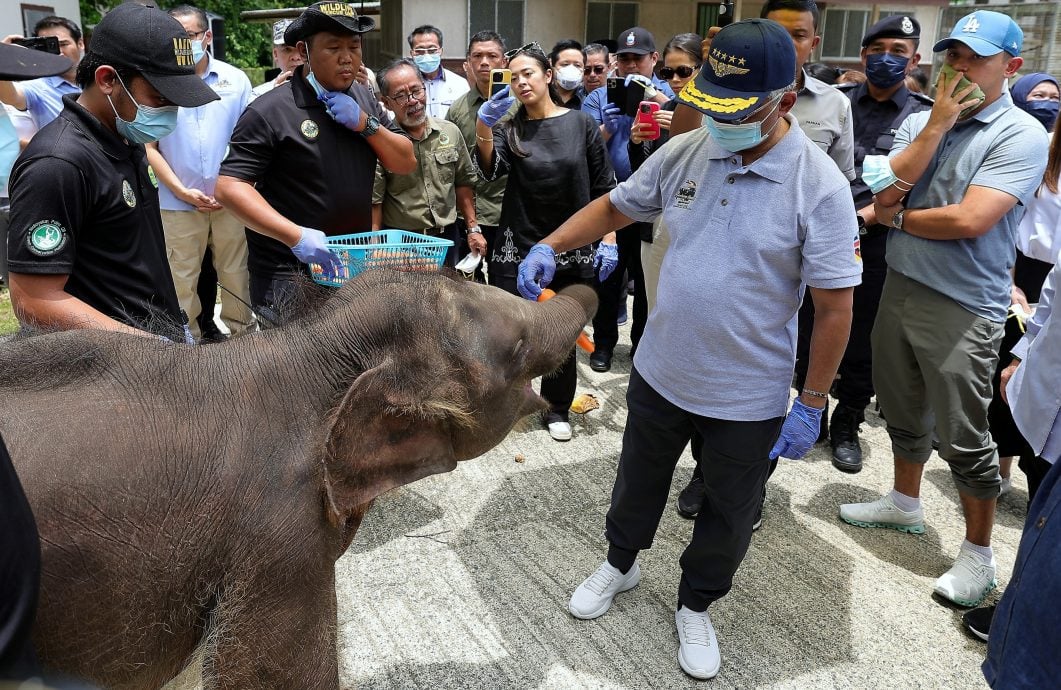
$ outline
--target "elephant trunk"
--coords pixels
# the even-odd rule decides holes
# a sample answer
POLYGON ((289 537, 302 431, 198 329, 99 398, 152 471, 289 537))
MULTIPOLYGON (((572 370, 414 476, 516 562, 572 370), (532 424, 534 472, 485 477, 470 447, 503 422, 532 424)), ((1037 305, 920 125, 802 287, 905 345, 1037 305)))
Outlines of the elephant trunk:
POLYGON ((598 302, 595 291, 588 285, 575 284, 565 288, 551 299, 533 306, 533 332, 537 339, 532 345, 535 355, 529 363, 536 376, 543 371, 552 371, 561 365, 567 357, 582 329, 593 317, 596 311, 598 302))

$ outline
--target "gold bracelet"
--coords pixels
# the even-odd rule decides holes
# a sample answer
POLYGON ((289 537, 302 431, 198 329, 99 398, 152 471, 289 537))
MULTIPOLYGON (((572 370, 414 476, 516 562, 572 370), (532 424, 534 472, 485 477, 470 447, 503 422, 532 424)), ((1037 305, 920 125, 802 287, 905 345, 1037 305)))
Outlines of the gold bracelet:
POLYGON ((812 397, 828 400, 829 397, 827 393, 825 393, 804 387, 801 392, 801 394, 805 394, 812 397))
POLYGON ((476 137, 477 141, 484 143, 493 143, 493 138, 482 137, 477 134, 476 133, 476 137))

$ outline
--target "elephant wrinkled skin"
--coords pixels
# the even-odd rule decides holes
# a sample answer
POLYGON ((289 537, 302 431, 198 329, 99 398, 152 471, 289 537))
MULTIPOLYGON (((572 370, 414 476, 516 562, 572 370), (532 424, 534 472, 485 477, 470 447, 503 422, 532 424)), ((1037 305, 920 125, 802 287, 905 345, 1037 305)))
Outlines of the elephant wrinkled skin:
POLYGON ((560 366, 597 304, 592 289, 576 285, 545 304, 530 303, 495 289, 439 274, 372 271, 350 282, 305 316, 279 328, 207 347, 176 345, 103 331, 71 331, 21 339, 0 348, 0 427, 36 517, 42 540, 41 598, 34 641, 46 667, 111 688, 157 688, 179 673, 202 643, 205 688, 338 688, 334 563, 347 548, 373 499, 387 490, 447 470, 494 447, 520 418, 545 406, 529 381, 560 366))

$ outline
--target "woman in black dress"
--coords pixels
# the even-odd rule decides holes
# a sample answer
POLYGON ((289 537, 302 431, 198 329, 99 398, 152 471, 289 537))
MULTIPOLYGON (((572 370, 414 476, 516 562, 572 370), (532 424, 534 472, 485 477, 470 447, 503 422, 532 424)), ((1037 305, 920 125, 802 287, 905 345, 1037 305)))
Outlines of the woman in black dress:
MULTIPOLYGON (((513 77, 512 85, 481 106, 476 126, 476 164, 487 181, 505 173, 508 177, 496 239, 489 257, 489 283, 516 294, 517 269, 528 250, 592 200, 615 187, 615 178, 598 125, 588 114, 560 107, 558 91, 547 57, 535 43, 507 54, 513 77), (493 127, 511 105, 513 98, 521 104, 512 118, 493 127)), ((559 370, 542 381, 541 394, 551 405, 543 420, 552 437, 559 441, 572 438, 568 416, 578 380, 574 352, 559 370)), ((573 283, 593 284, 597 249, 588 245, 556 256, 557 273, 550 287, 557 291, 573 283)), ((614 234, 602 242, 614 244, 614 234)))

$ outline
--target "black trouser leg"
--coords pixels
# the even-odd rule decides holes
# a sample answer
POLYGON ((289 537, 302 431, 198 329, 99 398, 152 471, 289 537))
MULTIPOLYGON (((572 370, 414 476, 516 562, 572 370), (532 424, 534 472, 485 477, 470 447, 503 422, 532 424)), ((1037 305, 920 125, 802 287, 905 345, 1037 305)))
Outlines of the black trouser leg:
POLYGON ((255 274, 252 270, 249 274, 250 293, 252 309, 261 317, 260 328, 265 329, 280 325, 294 316, 292 313, 295 296, 296 275, 283 273, 274 275, 255 274))
POLYGON ((217 287, 218 277, 213 262, 213 257, 211 247, 207 246, 202 263, 197 285, 197 295, 200 301, 201 309, 198 319, 199 332, 203 334, 219 330, 214 319, 218 288, 217 287))
POLYGON ((862 283, 854 288, 852 322, 849 340, 839 368, 839 379, 836 385, 837 397, 841 405, 858 410, 865 410, 873 395, 871 333, 876 317, 887 269, 885 258, 886 234, 862 236, 861 253, 863 261, 862 283))
POLYGON ((628 281, 634 281, 634 295, 631 330, 631 339, 632 349, 636 348, 644 331, 648 313, 643 268, 641 260, 641 226, 646 224, 636 223, 619 231, 617 235, 620 255, 625 255, 624 262, 628 281))
POLYGON ((639 340, 644 328, 644 322, 647 318, 647 298, 645 293, 643 272, 640 259, 640 243, 639 224, 635 223, 617 231, 617 244, 619 261, 617 267, 603 283, 597 281, 595 285, 597 291, 599 304, 593 323, 595 349, 612 352, 618 341, 618 329, 617 320, 622 301, 626 299, 626 284, 631 278, 639 288, 635 290, 634 319, 631 335, 634 344, 639 340), (638 327, 638 318, 639 308, 642 316, 638 327))
POLYGON ((41 546, 34 517, 4 443, 0 438, 0 684, 7 680, 24 680, 41 674, 31 639, 31 635, 37 609, 41 562, 41 546))

